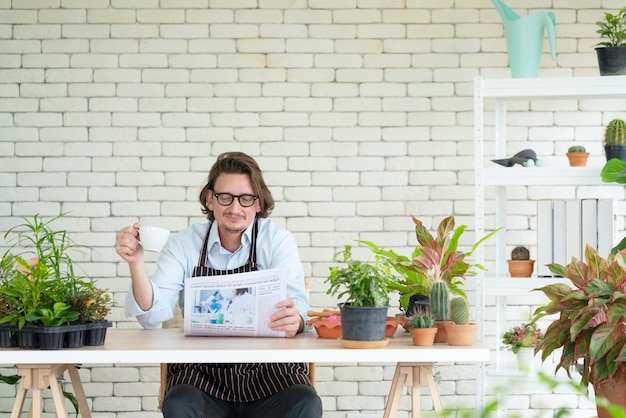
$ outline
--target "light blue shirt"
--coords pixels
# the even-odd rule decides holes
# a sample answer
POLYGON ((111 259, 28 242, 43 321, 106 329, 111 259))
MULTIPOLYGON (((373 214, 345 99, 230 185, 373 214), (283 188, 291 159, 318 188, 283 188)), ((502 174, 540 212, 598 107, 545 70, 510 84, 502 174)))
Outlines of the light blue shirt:
MULTIPOLYGON (((184 291, 184 280, 192 276, 193 269, 197 266, 202 245, 209 223, 204 224, 194 224, 176 234, 171 236, 157 259, 157 271, 150 277, 154 295, 153 306, 147 311, 143 311, 136 302, 131 288, 126 298, 125 311, 127 316, 135 316, 140 324, 147 329, 157 328, 162 322, 173 318, 173 308, 178 301, 180 292, 184 291)), ((289 231, 265 218, 258 218, 258 234, 256 246, 258 270, 283 268, 287 275, 287 297, 295 302, 302 318, 306 322, 309 305, 304 286, 304 274, 295 239, 289 231)), ((208 243, 208 261, 206 265, 219 270, 235 269, 246 264, 249 257, 253 224, 251 224, 243 234, 241 247, 233 253, 222 248, 216 223, 211 230, 208 243)))

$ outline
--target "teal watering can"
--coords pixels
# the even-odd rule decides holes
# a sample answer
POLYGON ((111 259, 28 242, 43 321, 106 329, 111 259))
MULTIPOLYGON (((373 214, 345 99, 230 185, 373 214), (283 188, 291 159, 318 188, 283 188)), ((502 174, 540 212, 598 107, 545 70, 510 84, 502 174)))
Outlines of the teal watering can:
POLYGON ((491 0, 493 4, 501 16, 505 30, 508 55, 512 78, 537 77, 539 70, 543 48, 544 32, 547 32, 552 59, 556 60, 556 20, 553 12, 534 12, 522 18, 500 0, 491 0))

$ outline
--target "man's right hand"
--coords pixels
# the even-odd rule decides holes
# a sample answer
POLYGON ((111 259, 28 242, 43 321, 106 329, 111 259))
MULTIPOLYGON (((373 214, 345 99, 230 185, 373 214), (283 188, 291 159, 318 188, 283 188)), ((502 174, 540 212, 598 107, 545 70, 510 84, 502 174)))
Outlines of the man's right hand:
POLYGON ((117 254, 129 263, 134 263, 139 261, 143 262, 144 252, 143 248, 139 242, 139 233, 140 223, 137 222, 133 225, 122 228, 116 237, 116 245, 115 247, 117 254))

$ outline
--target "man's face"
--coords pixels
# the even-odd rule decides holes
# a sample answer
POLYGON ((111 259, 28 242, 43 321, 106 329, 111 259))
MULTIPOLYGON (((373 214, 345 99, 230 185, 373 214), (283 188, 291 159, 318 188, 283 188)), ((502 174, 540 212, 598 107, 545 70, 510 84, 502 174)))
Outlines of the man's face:
POLYGON ((220 204, 214 194, 219 194, 226 193, 237 196, 244 195, 255 195, 250 177, 246 174, 232 174, 226 173, 218 176, 214 186, 214 190, 210 190, 208 195, 206 196, 207 206, 213 213, 216 220, 221 230, 230 234, 242 234, 253 221, 257 212, 260 212, 260 204, 257 199, 250 207, 244 207, 240 204, 239 199, 235 197, 232 202, 227 206, 220 204))

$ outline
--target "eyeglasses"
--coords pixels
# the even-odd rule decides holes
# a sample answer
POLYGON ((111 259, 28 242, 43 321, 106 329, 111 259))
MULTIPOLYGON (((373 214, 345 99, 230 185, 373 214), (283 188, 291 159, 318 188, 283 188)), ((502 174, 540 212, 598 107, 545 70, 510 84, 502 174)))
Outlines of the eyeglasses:
POLYGON ((239 203, 243 207, 251 207, 259 197, 258 196, 249 194, 235 195, 228 193, 213 193, 213 196, 215 196, 219 204, 223 206, 230 206, 233 202, 236 197, 239 203))

